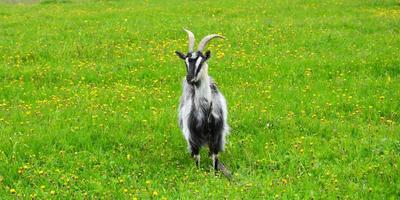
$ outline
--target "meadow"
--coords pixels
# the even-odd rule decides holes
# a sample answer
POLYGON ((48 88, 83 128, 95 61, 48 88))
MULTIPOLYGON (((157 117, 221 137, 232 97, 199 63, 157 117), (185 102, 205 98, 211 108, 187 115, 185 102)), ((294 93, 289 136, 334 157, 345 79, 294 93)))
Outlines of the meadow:
POLYGON ((346 199, 400 199, 400 2, 393 0, 303 0, 283 1, 279 0, 259 1, 159 1, 155 0, 135 1, 46 1, 20 3, 0 2, 0 199, 346 199), (196 168, 186 149, 186 143, 178 127, 177 112, 182 80, 186 72, 184 64, 173 51, 187 51, 187 36, 183 28, 193 31, 198 41, 207 34, 216 33, 224 35, 226 39, 212 41, 208 48, 212 53, 209 72, 228 101, 231 134, 221 159, 234 175, 231 181, 219 174, 214 173, 206 150, 202 150, 202 168, 196 168))

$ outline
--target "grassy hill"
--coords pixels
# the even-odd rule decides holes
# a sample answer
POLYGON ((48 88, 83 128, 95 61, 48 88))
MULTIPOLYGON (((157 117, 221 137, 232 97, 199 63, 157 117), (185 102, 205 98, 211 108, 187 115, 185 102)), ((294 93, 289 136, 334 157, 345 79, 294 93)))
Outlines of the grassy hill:
POLYGON ((34 3, 0 3, 0 199, 99 199, 311 199, 398 199, 400 194, 400 1, 356 0, 323 1, 307 0, 281 1, 155 1, 45 1, 34 3), (228 101, 231 136, 221 159, 233 173, 232 182, 220 175, 215 176, 206 150, 202 151, 202 166, 198 170, 189 155, 177 122, 177 107, 181 90, 181 81, 185 74, 184 63, 174 55, 174 50, 187 51, 187 37, 184 26, 194 32, 198 41, 207 34, 216 33, 224 35, 227 39, 212 41, 208 48, 213 54, 209 62, 210 72, 228 101))

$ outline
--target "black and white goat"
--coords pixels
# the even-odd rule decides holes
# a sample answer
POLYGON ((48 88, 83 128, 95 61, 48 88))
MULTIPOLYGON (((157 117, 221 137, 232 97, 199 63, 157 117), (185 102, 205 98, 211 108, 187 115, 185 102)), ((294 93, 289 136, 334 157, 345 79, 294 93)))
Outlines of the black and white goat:
POLYGON ((207 62, 211 55, 210 51, 202 52, 208 42, 214 38, 224 38, 216 34, 212 34, 205 37, 200 41, 197 51, 193 51, 195 39, 194 34, 190 31, 185 29, 189 37, 189 51, 186 55, 176 50, 176 54, 185 62, 187 75, 183 81, 183 93, 180 99, 179 112, 179 125, 188 144, 189 151, 195 159, 197 166, 200 166, 200 158, 199 151, 201 147, 208 145, 213 162, 213 166, 215 170, 222 169, 223 165, 218 161, 218 153, 224 150, 225 141, 225 137, 228 133, 229 129, 227 122, 227 107, 225 98, 219 91, 213 80, 208 74, 208 66, 207 62))

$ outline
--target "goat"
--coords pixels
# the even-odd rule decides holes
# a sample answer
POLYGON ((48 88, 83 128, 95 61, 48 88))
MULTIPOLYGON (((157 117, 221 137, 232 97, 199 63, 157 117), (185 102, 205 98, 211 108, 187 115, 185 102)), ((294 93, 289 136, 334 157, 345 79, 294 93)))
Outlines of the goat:
POLYGON ((203 50, 211 39, 216 38, 225 38, 216 34, 212 34, 205 37, 200 41, 197 51, 193 51, 195 39, 194 35, 191 31, 184 29, 188 34, 189 38, 189 52, 186 54, 176 51, 178 57, 185 61, 186 69, 186 77, 183 81, 183 92, 180 98, 179 113, 179 125, 182 131, 183 135, 187 142, 189 151, 194 158, 197 166, 200 167, 200 158, 199 151, 202 146, 209 146, 209 153, 213 161, 213 166, 216 171, 220 168, 223 172, 224 167, 218 158, 218 153, 224 150, 225 142, 225 137, 229 131, 229 127, 227 123, 227 106, 225 98, 219 91, 214 81, 208 74, 208 66, 207 61, 212 56, 209 50, 203 53, 203 50))

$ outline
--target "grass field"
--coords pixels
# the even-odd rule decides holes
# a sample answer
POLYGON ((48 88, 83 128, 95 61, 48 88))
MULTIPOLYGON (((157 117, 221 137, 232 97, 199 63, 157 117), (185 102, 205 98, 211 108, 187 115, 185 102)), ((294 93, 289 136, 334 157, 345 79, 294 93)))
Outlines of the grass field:
POLYGON ((0 199, 150 199, 400 199, 400 1, 359 0, 321 1, 314 0, 272 1, 172 1, 46 1, 21 4, 0 3, 0 199), (197 40, 210 33, 221 33, 227 39, 212 41, 208 48, 212 53, 210 72, 228 101, 231 136, 221 159, 233 173, 233 181, 214 173, 206 150, 202 151, 202 167, 198 170, 189 155, 177 122, 177 108, 185 70, 183 62, 174 55, 174 50, 187 51, 187 37, 184 26, 195 32, 197 40))

